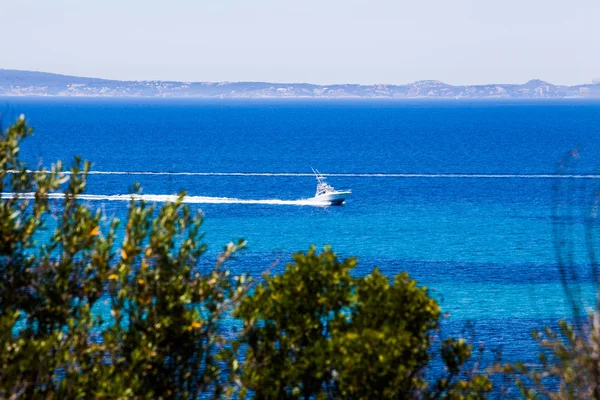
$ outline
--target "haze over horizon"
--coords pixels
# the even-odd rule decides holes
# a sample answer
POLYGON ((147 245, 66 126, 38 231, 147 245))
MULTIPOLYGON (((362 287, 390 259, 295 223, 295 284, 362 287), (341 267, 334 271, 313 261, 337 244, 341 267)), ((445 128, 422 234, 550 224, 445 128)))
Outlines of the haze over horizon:
POLYGON ((114 0, 93 3, 62 0, 49 3, 36 0, 3 3, 3 22, 0 26, 0 35, 8 40, 0 41, 0 51, 3 55, 0 68, 39 71, 103 79, 235 82, 280 82, 324 84, 402 84, 423 80, 439 80, 452 85, 469 85, 499 83, 522 83, 538 78, 561 86, 588 83, 600 76, 600 26, 596 22, 600 3, 592 0, 581 0, 571 3, 535 0, 528 1, 480 2, 473 0, 412 2, 347 0, 279 2, 275 0, 259 0, 249 3, 233 0, 215 2, 183 0, 168 5, 164 2, 132 0, 125 3, 114 0))

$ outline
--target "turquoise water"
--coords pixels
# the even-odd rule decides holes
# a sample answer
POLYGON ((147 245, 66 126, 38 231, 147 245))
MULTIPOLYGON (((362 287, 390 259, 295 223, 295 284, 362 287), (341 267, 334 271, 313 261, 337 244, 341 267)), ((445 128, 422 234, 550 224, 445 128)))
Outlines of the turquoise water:
POLYGON ((145 194, 164 196, 185 189, 197 201, 190 205, 206 214, 206 240, 210 249, 202 265, 209 266, 224 243, 242 237, 248 240, 249 247, 231 266, 235 272, 248 272, 256 277, 278 259, 280 269, 292 252, 330 243, 340 256, 357 256, 360 262, 355 274, 367 274, 375 264, 389 277, 405 269, 436 296, 451 316, 446 325, 449 332, 460 332, 467 321, 473 322, 478 339, 493 347, 502 346, 507 357, 529 358, 535 349, 529 337, 531 329, 571 316, 559 275, 552 232, 559 226, 562 237, 572 244, 573 268, 578 273, 583 306, 594 304, 594 287, 584 239, 584 228, 592 195, 600 184, 597 167, 600 160, 600 103, 576 101, 518 102, 247 101, 240 102, 20 99, 4 99, 5 115, 27 114, 37 133, 23 145, 24 156, 34 165, 69 159, 78 154, 94 162, 94 170, 108 174, 91 175, 89 193, 98 197, 89 204, 103 209, 108 215, 124 216, 126 203, 111 196, 128 193, 134 181, 142 183, 145 194), (311 167, 319 168, 336 188, 352 188, 352 195, 342 207, 315 207, 293 202, 313 195, 316 182, 310 175, 311 167), (565 169, 556 163, 575 147, 580 157, 565 169), (555 175, 565 173, 572 177, 566 179, 555 175))

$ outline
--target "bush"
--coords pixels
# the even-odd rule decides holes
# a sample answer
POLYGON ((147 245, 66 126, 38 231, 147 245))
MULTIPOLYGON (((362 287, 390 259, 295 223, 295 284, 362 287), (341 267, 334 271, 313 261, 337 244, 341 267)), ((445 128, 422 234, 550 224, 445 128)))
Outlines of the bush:
POLYGON ((480 398, 490 391, 492 385, 485 375, 468 373, 463 369, 472 349, 465 341, 450 339, 441 344, 441 357, 446 367, 445 377, 429 383, 424 374, 431 357, 432 333, 438 328, 440 313, 438 304, 404 272, 390 281, 377 270, 362 279, 351 276, 356 259, 339 260, 330 249, 297 253, 282 275, 267 276, 249 294, 249 281, 243 276, 231 276, 224 264, 245 242, 227 245, 213 270, 202 274, 195 268, 205 249, 200 231, 203 217, 183 204, 183 192, 177 201, 158 206, 141 202, 135 191, 129 204, 127 218, 123 225, 80 202, 77 198, 84 193, 90 164, 77 159, 68 174, 59 162, 49 170, 31 171, 19 159, 19 143, 32 132, 22 117, 0 137, 0 398, 146 398, 253 397, 262 399, 309 398, 480 398), (224 338, 220 329, 224 316, 232 311, 243 321, 244 328, 237 338, 224 338), (123 242, 117 243, 117 232, 123 232, 123 242), (243 349, 245 357, 237 357, 243 349))
POLYGON ((461 369, 471 354, 471 346, 461 340, 448 339, 442 345, 442 357, 448 373, 430 386, 424 374, 430 359, 431 334, 438 326, 440 311, 438 304, 404 272, 396 276, 392 283, 376 269, 366 277, 356 279, 350 274, 357 261, 353 259, 339 260, 329 248, 318 254, 313 246, 307 253, 297 253, 282 275, 266 276, 251 295, 245 296, 235 314, 243 320, 244 328, 239 345, 246 348, 246 358, 241 376, 242 386, 261 399, 338 398, 356 399, 439 398, 482 398, 491 390, 491 384, 485 375, 468 375, 461 369))
POLYGON ((533 335, 542 350, 539 356, 540 365, 528 365, 522 362, 497 367, 500 371, 516 378, 516 383, 522 395, 528 399, 550 398, 555 399, 600 399, 600 362, 599 358, 600 340, 600 317, 595 313, 582 325, 576 326, 565 321, 560 321, 558 329, 545 328, 542 332, 534 331, 533 335))
POLYGON ((107 220, 98 212, 93 212, 76 198, 85 191, 89 163, 76 160, 68 176, 59 162, 49 171, 30 172, 18 159, 20 141, 32 133, 24 118, 20 119, 3 133, 0 143, 0 190, 3 194, 0 210, 0 351, 0 396, 34 398, 128 397, 145 398, 196 398, 202 393, 213 393, 214 397, 222 396, 227 384, 221 359, 227 356, 219 330, 220 319, 244 289, 244 277, 231 278, 222 263, 244 244, 228 245, 215 268, 209 274, 200 274, 194 267, 206 248, 201 242, 202 215, 193 213, 180 200, 158 207, 132 199, 124 228, 125 236, 122 244, 116 243, 116 231, 121 223, 117 220, 107 220), (111 320, 106 322, 90 310, 100 307, 110 308, 111 320), (44 229, 49 229, 54 221, 53 233, 47 242, 37 243, 44 229), (60 204, 53 200, 61 189, 60 204))

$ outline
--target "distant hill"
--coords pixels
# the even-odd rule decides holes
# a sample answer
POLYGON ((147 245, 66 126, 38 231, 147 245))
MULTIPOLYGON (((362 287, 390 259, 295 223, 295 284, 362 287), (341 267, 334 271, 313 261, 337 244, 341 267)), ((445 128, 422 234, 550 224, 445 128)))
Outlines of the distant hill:
POLYGON ((522 84, 496 84, 455 86, 432 80, 420 81, 404 85, 364 85, 352 84, 318 85, 302 83, 233 82, 187 82, 165 81, 124 81, 79 77, 41 72, 0 69, 0 96, 82 96, 105 97, 159 97, 182 98, 400 98, 564 98, 571 97, 600 98, 600 83, 571 86, 561 86, 535 79, 522 84))

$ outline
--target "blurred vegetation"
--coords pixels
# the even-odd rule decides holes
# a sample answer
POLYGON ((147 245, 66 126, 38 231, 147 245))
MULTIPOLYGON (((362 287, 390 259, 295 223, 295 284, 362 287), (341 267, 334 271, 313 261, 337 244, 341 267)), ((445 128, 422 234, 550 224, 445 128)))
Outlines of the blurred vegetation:
POLYGON ((254 284, 244 276, 233 276, 225 264, 245 243, 227 244, 213 269, 202 273, 196 266, 205 249, 200 230, 203 217, 183 204, 183 192, 177 201, 158 206, 141 201, 133 193, 126 221, 121 222, 92 210, 77 198, 85 191, 90 163, 77 160, 68 172, 58 162, 49 170, 30 171, 19 159, 19 143, 33 132, 22 117, 1 134, 0 155, 0 398, 208 398, 306 399, 319 398, 362 399, 484 398, 493 387, 489 378, 475 367, 466 368, 473 348, 465 340, 451 338, 439 343, 440 307, 433 298, 404 272, 391 280, 376 269, 363 278, 351 275, 356 259, 339 260, 330 249, 296 254, 281 275, 266 275, 254 284), (243 326, 238 334, 224 335, 225 318, 238 317, 243 326), (433 356, 439 358, 441 375, 434 379, 426 377, 433 356))
MULTIPOLYGON (((533 337, 540 349, 537 363, 531 364, 520 362, 512 364, 496 364, 493 371, 503 373, 513 378, 522 396, 528 399, 600 399, 600 262, 596 251, 600 243, 599 231, 600 187, 589 187, 596 184, 572 179, 555 179, 553 183, 552 236, 560 281, 572 314, 569 318, 559 321, 557 326, 533 331, 533 337), (590 284, 595 289, 596 299, 585 299, 583 287, 590 284)), ((558 160, 556 173, 565 177, 577 175, 577 163, 580 157, 579 148, 574 148, 558 160)))
POLYGON ((589 320, 581 325, 575 325, 564 320, 560 321, 557 329, 545 328, 542 332, 534 331, 534 337, 542 349, 539 356, 540 365, 528 365, 522 362, 497 367, 500 372, 516 377, 516 385, 525 399, 600 399, 600 364, 599 360, 600 340, 600 320, 597 313, 593 313, 589 320))

